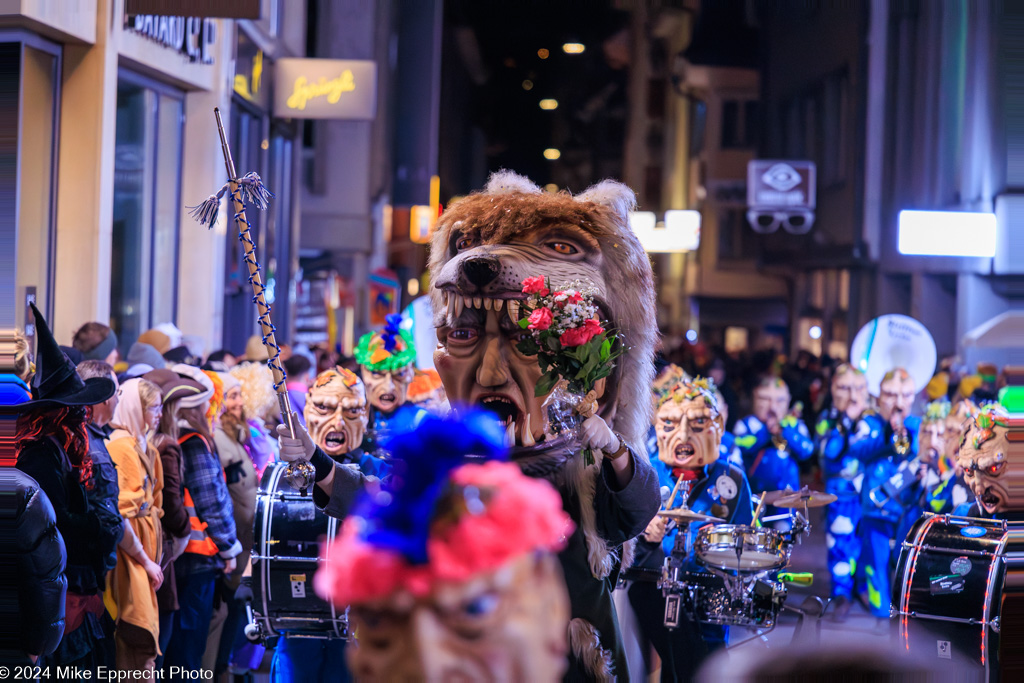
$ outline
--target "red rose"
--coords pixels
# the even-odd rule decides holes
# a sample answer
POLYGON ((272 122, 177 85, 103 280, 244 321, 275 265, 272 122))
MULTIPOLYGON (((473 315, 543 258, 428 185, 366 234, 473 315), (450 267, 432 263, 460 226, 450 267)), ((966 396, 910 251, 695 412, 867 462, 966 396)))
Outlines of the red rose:
POLYGON ((541 331, 546 330, 551 326, 553 319, 552 311, 548 307, 543 307, 533 311, 528 318, 528 329, 541 331))
POLYGON ((545 279, 541 276, 525 278, 522 284, 522 292, 528 294, 537 294, 542 297, 547 295, 551 292, 545 285, 545 279))
POLYGON ((587 343, 595 336, 605 331, 597 319, 587 319, 582 326, 570 329, 563 333, 560 338, 560 342, 563 347, 579 346, 587 343))

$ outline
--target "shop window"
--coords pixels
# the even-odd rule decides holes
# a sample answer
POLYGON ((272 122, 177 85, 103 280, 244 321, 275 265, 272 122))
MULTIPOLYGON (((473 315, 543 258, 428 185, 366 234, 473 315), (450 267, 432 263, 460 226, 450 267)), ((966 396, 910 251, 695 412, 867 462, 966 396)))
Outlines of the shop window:
POLYGON ((0 230, 0 291, 11 292, 0 304, 0 319, 30 332, 26 301, 33 299, 44 313, 52 312, 56 179, 55 174, 60 84, 60 48, 34 35, 18 31, 0 32, 0 162, 9 172, 0 175, 0 220, 5 224, 0 230))
POLYGON ((124 354, 140 333, 160 323, 176 321, 178 273, 178 232, 180 223, 183 104, 182 93, 123 71, 119 76, 116 118, 111 287, 111 325, 118 334, 124 354))

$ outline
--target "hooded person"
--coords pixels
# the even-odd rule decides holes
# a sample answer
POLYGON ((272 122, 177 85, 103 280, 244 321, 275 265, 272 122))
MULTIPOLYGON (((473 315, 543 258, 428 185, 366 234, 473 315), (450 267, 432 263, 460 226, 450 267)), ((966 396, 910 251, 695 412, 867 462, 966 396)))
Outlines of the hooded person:
POLYGON ((175 564, 178 600, 180 607, 173 619, 173 632, 169 641, 164 662, 164 672, 174 667, 193 671, 201 669, 208 640, 218 579, 234 572, 242 546, 238 539, 230 495, 211 431, 223 404, 223 382, 216 372, 207 372, 186 364, 172 366, 175 372, 192 379, 210 390, 209 397, 192 396, 181 399, 178 417, 178 441, 182 450, 182 483, 184 487, 183 500, 190 519, 191 534, 185 551, 175 564))
POLYGON ((383 330, 363 334, 354 353, 370 405, 369 424, 363 450, 380 455, 380 443, 386 441, 392 431, 412 429, 427 414, 422 408, 409 404, 408 391, 415 375, 416 349, 411 335, 400 327, 402 319, 400 314, 390 314, 383 330))
POLYGON ((396 459, 395 476, 383 492, 365 495, 333 541, 314 580, 317 593, 340 608, 347 607, 356 641, 347 648, 348 664, 356 680, 475 680, 551 682, 559 680, 567 668, 569 603, 556 554, 572 530, 572 522, 562 508, 560 496, 549 483, 525 476, 517 466, 504 461, 503 431, 489 414, 469 413, 462 421, 447 421, 429 415, 414 431, 394 436, 387 446, 396 459), (466 462, 466 455, 488 459, 466 462))
MULTIPOLYGON (((165 578, 157 591, 157 601, 160 617, 159 646, 161 652, 165 651, 172 633, 174 613, 179 609, 174 562, 184 552, 191 535, 189 516, 184 503, 182 452, 178 440, 179 433, 178 418, 179 409, 186 400, 193 402, 202 401, 213 392, 211 388, 168 369, 158 369, 145 374, 143 378, 157 386, 162 394, 162 413, 157 429, 151 440, 159 455, 163 473, 161 530, 163 541, 160 565, 165 578)), ((157 659, 156 667, 161 668, 163 658, 161 654, 157 659)))
POLYGON ((101 360, 113 366, 118 358, 118 337, 111 328, 99 322, 90 322, 85 324, 74 333, 72 346, 82 354, 84 360, 101 360))
POLYGON ((210 621, 210 630, 203 662, 204 667, 213 670, 216 676, 227 669, 233 651, 246 642, 242 633, 245 623, 243 602, 233 598, 248 567, 254 542, 254 526, 257 491, 265 466, 273 458, 268 445, 257 451, 257 444, 269 440, 262 431, 262 420, 252 418, 249 411, 263 409, 258 400, 253 400, 253 395, 262 396, 264 387, 249 387, 248 401, 240 376, 249 383, 265 379, 262 370, 267 369, 257 364, 247 363, 237 367, 239 373, 217 373, 223 394, 222 408, 215 422, 213 438, 231 499, 233 515, 237 536, 243 550, 236 559, 235 569, 224 576, 220 586, 222 598, 210 621), (256 467, 258 461, 263 465, 258 471, 256 467))
POLYGON ((52 504, 59 533, 68 541, 65 573, 67 584, 64 634, 54 652, 36 663, 41 666, 73 664, 94 669, 107 664, 112 645, 104 635, 102 621, 105 610, 102 597, 107 559, 117 544, 117 537, 105 532, 104 513, 88 503, 88 491, 95 487, 86 428, 86 407, 107 401, 117 389, 109 377, 80 378, 74 365, 59 348, 43 316, 33 304, 31 308, 35 319, 37 344, 35 367, 28 399, 15 405, 0 405, 0 414, 17 415, 16 432, 17 468, 35 480, 52 504))
POLYGON ((548 193, 524 177, 505 171, 492 174, 485 188, 454 203, 438 221, 430 252, 431 295, 438 345, 433 358, 450 403, 457 408, 470 405, 491 410, 509 425, 510 457, 527 475, 546 479, 556 486, 576 529, 559 555, 571 601, 569 637, 572 652, 567 679, 627 677, 628 673, 612 596, 621 568, 630 564, 634 542, 660 507, 659 485, 643 440, 650 426, 654 347, 657 334, 653 277, 649 259, 629 225, 629 212, 635 205, 635 194, 623 184, 606 180, 573 197, 568 192, 548 193), (600 319, 573 331, 580 337, 558 342, 564 346, 574 344, 604 325, 615 333, 618 355, 608 375, 593 386, 593 413, 576 430, 558 431, 545 404, 554 392, 542 390, 540 357, 519 351, 524 331, 520 317, 528 282, 571 289, 576 281, 591 292, 600 319))
POLYGON ((114 430, 106 442, 107 449, 118 471, 118 508, 124 520, 124 534, 118 549, 118 560, 109 589, 117 608, 116 657, 118 669, 128 671, 153 671, 159 653, 159 611, 156 593, 164 579, 160 563, 163 543, 161 526, 163 477, 162 461, 150 441, 155 434, 162 412, 162 398, 159 387, 144 379, 136 378, 123 383, 118 389, 118 403, 111 421, 114 430))

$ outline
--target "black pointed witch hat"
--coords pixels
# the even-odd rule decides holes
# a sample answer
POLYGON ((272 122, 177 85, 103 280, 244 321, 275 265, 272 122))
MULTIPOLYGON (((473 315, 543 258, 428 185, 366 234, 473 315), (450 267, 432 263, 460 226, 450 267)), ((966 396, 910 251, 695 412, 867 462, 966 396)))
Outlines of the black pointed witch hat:
POLYGON ((109 399, 116 392, 116 386, 110 378, 91 378, 84 380, 77 374, 75 365, 58 346, 44 318, 34 304, 30 304, 35 318, 37 349, 35 361, 36 368, 31 385, 32 400, 14 405, 0 405, 0 413, 19 413, 39 407, 84 406, 94 405, 109 399))

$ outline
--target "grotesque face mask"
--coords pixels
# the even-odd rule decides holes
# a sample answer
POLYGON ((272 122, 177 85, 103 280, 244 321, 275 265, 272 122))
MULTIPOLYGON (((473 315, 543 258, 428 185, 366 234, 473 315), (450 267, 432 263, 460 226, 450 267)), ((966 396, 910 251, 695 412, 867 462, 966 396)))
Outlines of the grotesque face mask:
POLYGON ((972 423, 965 435, 959 449, 958 464, 964 470, 964 481, 974 494, 981 509, 990 514, 1006 512, 1009 507, 1009 492, 1007 486, 1007 477, 1009 445, 1005 415, 1001 416, 983 412, 972 423))
POLYGON ((881 417, 895 427, 897 423, 902 426, 903 421, 909 414, 914 398, 916 390, 913 380, 903 370, 896 370, 886 376, 881 383, 878 405, 881 417))
POLYGON ((340 368, 336 370, 328 370, 318 375, 308 393, 304 414, 308 431, 313 441, 331 457, 337 458, 359 447, 365 434, 368 418, 367 403, 362 383, 351 371, 340 368))
POLYGON ((358 636, 358 646, 348 648, 348 663, 357 680, 498 681, 558 681, 565 671, 567 650, 566 624, 569 617, 569 606, 558 561, 552 554, 540 553, 521 556, 498 569, 480 575, 464 583, 441 583, 428 595, 417 599, 405 591, 367 604, 352 604, 349 620, 358 636))
POLYGON ((833 405, 840 413, 844 413, 851 418, 857 419, 867 406, 868 393, 866 377, 852 368, 844 365, 837 373, 833 379, 832 386, 833 405))
POLYGON ((760 386, 755 390, 753 400, 753 413, 756 418, 766 425, 778 424, 786 414, 790 401, 790 393, 788 387, 780 381, 779 382, 760 386))
POLYGON ((546 397, 533 396, 541 373, 536 357, 525 357, 515 348, 523 332, 518 325, 525 296, 522 289, 525 278, 542 277, 555 289, 577 282, 591 290, 600 315, 595 316, 620 332, 628 352, 617 363, 613 374, 595 388, 598 394, 598 415, 628 436, 651 419, 646 394, 650 391, 649 364, 654 340, 653 287, 646 255, 628 226, 628 216, 621 209, 634 201, 631 190, 609 180, 577 196, 545 193, 524 178, 507 172, 493 175, 485 191, 458 201, 440 222, 431 247, 432 294, 439 345, 434 360, 452 406, 474 404, 490 410, 509 425, 515 443, 514 458, 523 459, 546 451, 558 442, 541 407, 546 397))
POLYGON ((694 470, 714 462, 719 456, 719 446, 723 429, 723 422, 721 417, 705 400, 700 394, 692 398, 685 398, 678 402, 672 398, 667 399, 658 410, 656 421, 656 428, 659 459, 671 468, 677 468, 694 470))
POLYGON ((965 431, 970 428, 971 419, 977 412, 976 406, 969 401, 961 400, 956 403, 945 420, 945 437, 943 441, 944 449, 941 454, 951 463, 956 463, 958 450, 965 431))
POLYGON ((408 365, 392 371, 377 371, 362 367, 361 374, 366 387, 370 403, 378 411, 388 413, 394 411, 406 402, 408 386, 414 376, 412 365, 408 365))

